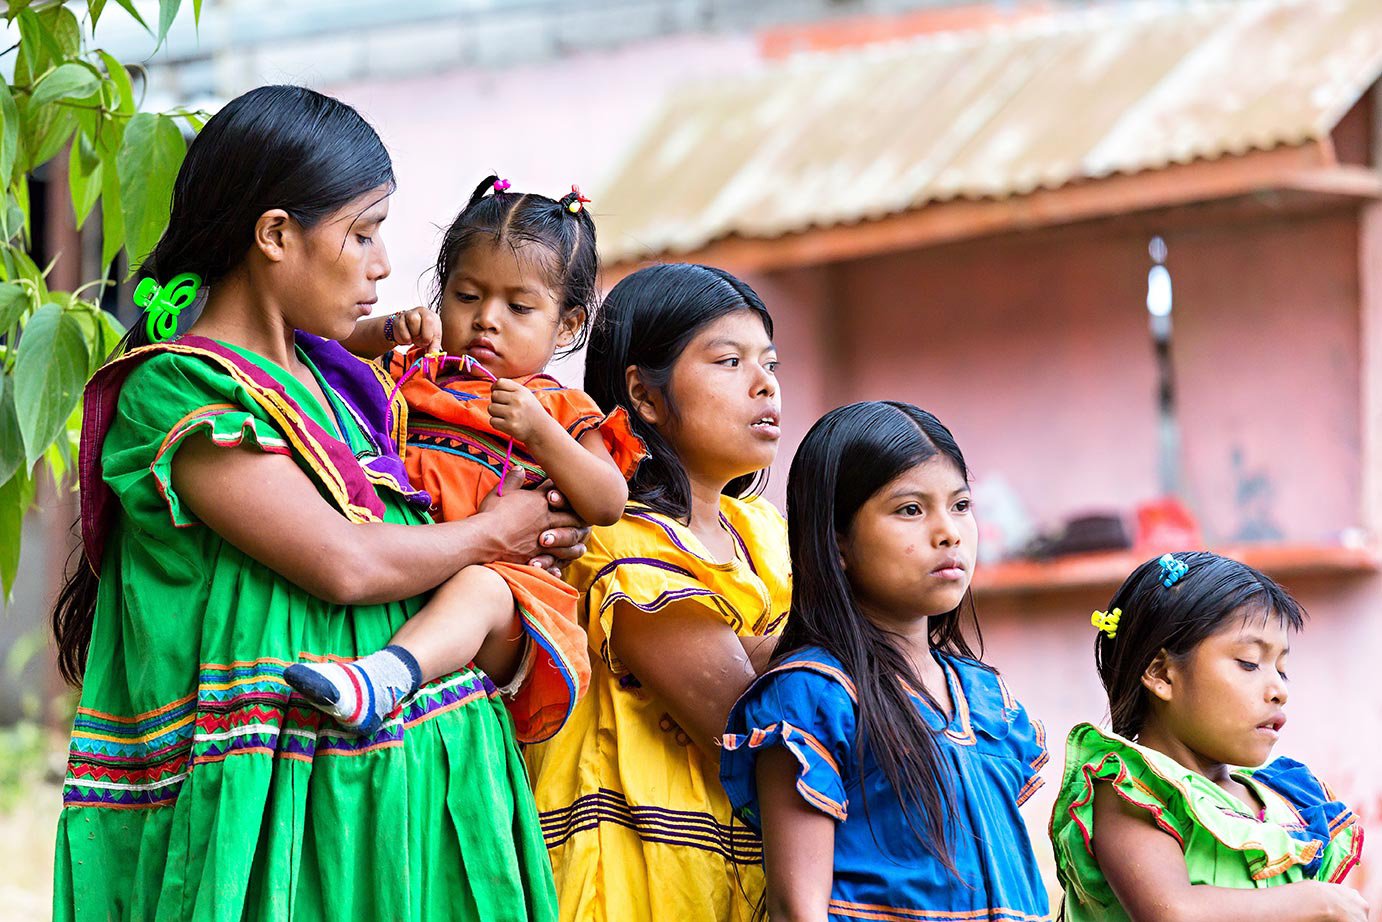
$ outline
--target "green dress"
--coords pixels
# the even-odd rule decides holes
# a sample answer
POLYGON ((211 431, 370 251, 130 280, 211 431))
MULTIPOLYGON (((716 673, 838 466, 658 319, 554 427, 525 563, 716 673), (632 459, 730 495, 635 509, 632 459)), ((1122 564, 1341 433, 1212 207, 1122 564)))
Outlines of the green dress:
MULTIPOLYGON (((291 400, 276 399, 225 364, 192 350, 160 352, 135 363, 114 399, 99 460, 115 503, 101 559, 99 594, 87 670, 73 730, 56 851, 54 914, 56 920, 542 920, 555 919, 555 896, 548 859, 510 717, 488 677, 472 667, 425 685, 374 737, 342 735, 324 716, 291 697, 281 671, 299 658, 354 657, 378 650, 425 600, 345 607, 321 601, 228 544, 194 517, 171 486, 171 460, 188 435, 199 434, 228 449, 247 447, 292 456, 330 500, 332 471, 303 446, 305 415, 362 457, 371 446, 355 412, 312 367, 332 403, 328 411, 287 372, 248 352, 236 354, 268 374, 291 400)), ((429 520, 394 491, 378 485, 369 499, 388 523, 423 524, 429 520)))
POLYGON ((1245 804, 1208 779, 1163 754, 1086 723, 1073 729, 1067 741, 1066 764, 1051 823, 1058 878, 1065 892, 1065 918, 1070 922, 1126 922, 1129 918, 1112 891, 1093 854, 1095 785, 1109 783, 1124 801, 1147 812, 1152 821, 1181 844, 1191 884, 1236 888, 1264 888, 1310 879, 1339 883, 1358 862, 1364 833, 1353 811, 1336 800, 1302 763, 1280 757, 1261 769, 1240 771, 1234 776, 1253 790, 1265 806, 1264 815, 1254 815, 1245 804))

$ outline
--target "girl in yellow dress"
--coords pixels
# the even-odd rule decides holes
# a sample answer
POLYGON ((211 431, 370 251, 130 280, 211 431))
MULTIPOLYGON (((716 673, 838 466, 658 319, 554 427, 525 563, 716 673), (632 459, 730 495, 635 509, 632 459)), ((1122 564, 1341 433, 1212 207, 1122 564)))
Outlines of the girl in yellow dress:
POLYGON ((785 521, 754 489, 777 453, 780 407, 771 316, 746 284, 717 268, 680 264, 650 267, 625 278, 609 293, 591 335, 584 389, 606 410, 624 407, 650 453, 629 484, 630 504, 618 524, 593 530, 586 553, 565 574, 582 595, 580 613, 592 647, 591 688, 557 736, 527 752, 545 839, 553 862, 562 920, 681 922, 748 920, 762 895, 761 844, 755 832, 733 819, 718 777, 718 740, 732 705, 769 657, 791 601, 785 521))

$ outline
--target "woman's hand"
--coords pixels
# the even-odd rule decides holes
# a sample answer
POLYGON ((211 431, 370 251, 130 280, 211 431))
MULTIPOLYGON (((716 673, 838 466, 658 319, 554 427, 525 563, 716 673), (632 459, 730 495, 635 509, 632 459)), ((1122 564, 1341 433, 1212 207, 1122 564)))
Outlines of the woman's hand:
POLYGON ((561 568, 585 553, 585 545, 590 529, 568 509, 564 497, 547 485, 538 490, 523 490, 523 473, 515 468, 506 477, 502 496, 495 490, 481 502, 476 516, 485 516, 489 534, 501 545, 500 560, 528 564, 548 570, 559 577, 561 568))

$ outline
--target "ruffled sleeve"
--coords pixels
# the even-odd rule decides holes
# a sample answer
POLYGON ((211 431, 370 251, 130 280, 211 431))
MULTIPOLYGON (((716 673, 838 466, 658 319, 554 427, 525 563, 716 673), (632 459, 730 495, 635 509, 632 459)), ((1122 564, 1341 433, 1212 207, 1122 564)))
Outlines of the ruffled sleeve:
MULTIPOLYGON (((656 612, 676 603, 689 602, 702 604, 718 616, 724 616, 724 607, 718 593, 704 585, 693 572, 680 564, 649 556, 605 556, 607 562, 592 575, 585 592, 592 648, 596 650, 616 677, 623 677, 630 674, 610 648, 609 639, 613 634, 615 605, 622 602, 647 613, 656 612)), ((579 574, 568 571, 567 580, 580 587, 579 574)), ((601 548, 591 548, 598 556, 601 548)))
POLYGON ((726 732, 721 739, 721 782, 737 815, 756 829, 762 829, 755 767, 758 754, 770 746, 784 746, 798 762, 796 790, 807 804, 841 822, 847 818, 846 777, 856 762, 852 754, 856 719, 854 701, 837 667, 827 663, 815 665, 795 660, 766 673, 742 696, 731 712, 726 732))
POLYGON ((146 360, 131 372, 121 391, 114 420, 102 450, 103 477, 132 520, 146 528, 153 527, 160 516, 177 528, 200 524, 173 487, 172 462, 179 448, 193 435, 203 436, 216 446, 226 448, 246 446, 268 453, 289 455, 292 451, 282 433, 267 420, 230 401, 234 387, 227 382, 218 388, 218 374, 200 359, 163 353, 146 360))
POLYGON ((626 480, 633 476, 639 464, 648 454, 645 444, 632 430, 627 412, 623 407, 616 407, 611 413, 605 414, 589 395, 575 388, 547 388, 533 391, 555 419, 563 425, 573 438, 578 440, 594 430, 599 432, 606 448, 626 480))
POLYGON ((1316 845, 1316 856, 1303 867, 1306 875, 1314 879, 1335 883, 1341 882, 1359 861, 1363 843, 1363 828, 1353 810, 1338 800, 1324 783, 1317 779, 1305 765, 1293 759, 1281 757, 1262 768, 1249 773, 1251 777, 1281 795, 1302 819, 1299 827, 1287 829, 1288 834, 1299 841, 1316 845))
MULTIPOLYGON (((1115 900, 1093 854, 1094 794, 1098 784, 1108 784, 1125 803, 1146 813, 1151 821, 1189 851, 1193 841, 1213 841, 1215 848, 1241 853, 1248 881, 1260 882, 1297 868, 1308 869, 1320 854, 1324 843, 1277 823, 1263 822, 1241 810, 1220 787, 1160 753, 1136 745, 1125 739, 1085 723, 1072 730, 1067 745, 1066 769, 1052 819, 1051 834, 1061 885, 1082 902, 1106 905, 1115 900), (1203 829, 1209 839, 1195 835, 1203 829)), ((1187 861, 1200 859, 1187 852, 1187 861)))

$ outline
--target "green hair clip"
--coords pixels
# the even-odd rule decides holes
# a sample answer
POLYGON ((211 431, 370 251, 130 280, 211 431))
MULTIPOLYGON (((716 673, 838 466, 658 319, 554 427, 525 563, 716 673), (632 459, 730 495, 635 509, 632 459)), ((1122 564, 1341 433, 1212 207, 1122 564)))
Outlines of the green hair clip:
POLYGON ((133 300, 148 316, 146 328, 150 342, 155 343, 164 341, 176 335, 179 315, 185 309, 193 304, 202 285, 201 277, 194 273, 183 273, 171 278, 166 285, 160 286, 155 278, 147 277, 140 281, 134 293, 133 300))

